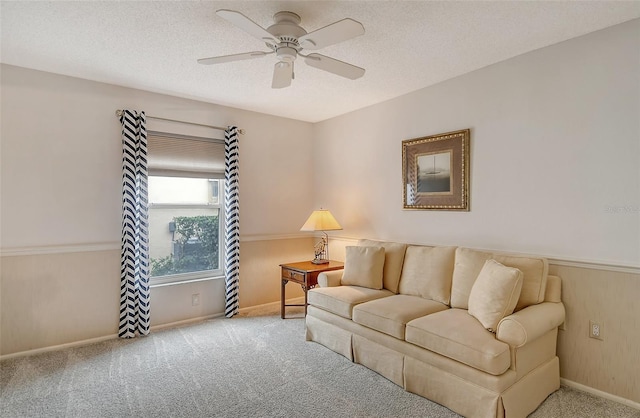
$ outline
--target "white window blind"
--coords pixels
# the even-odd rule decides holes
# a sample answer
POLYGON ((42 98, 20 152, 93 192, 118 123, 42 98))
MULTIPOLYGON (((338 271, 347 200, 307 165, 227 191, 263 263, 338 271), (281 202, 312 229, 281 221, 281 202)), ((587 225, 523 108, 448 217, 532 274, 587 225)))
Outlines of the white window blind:
POLYGON ((163 133, 150 131, 148 135, 148 174, 155 176, 192 177, 215 179, 224 179, 224 140, 163 133))

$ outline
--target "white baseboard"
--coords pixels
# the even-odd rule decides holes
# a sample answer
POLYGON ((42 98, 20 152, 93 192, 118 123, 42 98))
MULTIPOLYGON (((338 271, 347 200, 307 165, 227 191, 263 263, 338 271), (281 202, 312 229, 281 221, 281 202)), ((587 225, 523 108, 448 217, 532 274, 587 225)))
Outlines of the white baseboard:
MULTIPOLYGON (((4 355, 0 355, 0 361, 8 359, 45 353, 48 352, 77 347, 93 344, 109 340, 118 338, 118 334, 109 335, 93 338, 67 343, 18 352, 4 355)), ((223 312, 219 314, 217 314, 187 319, 165 324, 155 325, 150 328, 151 331, 158 331, 163 329, 186 325, 214 318, 223 316, 223 312)))
MULTIPOLYGON (((275 301, 277 302, 272 302, 264 304, 253 306, 243 308, 239 309, 239 313, 244 313, 251 310, 258 309, 264 309, 268 308, 281 307, 281 301, 275 301)), ((286 304, 295 304, 304 303, 304 296, 294 298, 286 299, 286 304)))
MULTIPOLYGON (((93 338, 67 343, 18 352, 4 355, 0 355, 0 361, 18 357, 29 356, 48 352, 77 347, 93 344, 109 340, 118 338, 118 334, 109 335, 93 338)), ((187 325, 211 319, 224 317, 224 312, 216 314, 192 318, 184 320, 163 324, 155 325, 150 328, 151 331, 159 331, 165 329, 187 325)), ((254 309, 280 307, 280 301, 265 304, 243 308, 238 311, 242 312, 246 312, 254 309)), ((287 299, 287 303, 303 303, 303 296, 297 298, 287 299)))
POLYGON ((211 319, 222 317, 224 316, 224 312, 215 314, 187 319, 164 324, 155 325, 150 327, 150 331, 157 331, 169 328, 177 327, 191 324, 211 319))
POLYGON ((580 390, 605 399, 611 400, 624 405, 631 407, 635 409, 640 410, 640 403, 635 402, 631 400, 607 393, 591 387, 563 378, 561 378, 560 381, 563 385, 580 390))
POLYGON ((110 335, 87 339, 78 341, 35 349, 17 352, 0 356, 0 361, 8 359, 39 354, 54 351, 82 346, 101 342, 109 340, 118 338, 118 334, 112 334, 110 335))

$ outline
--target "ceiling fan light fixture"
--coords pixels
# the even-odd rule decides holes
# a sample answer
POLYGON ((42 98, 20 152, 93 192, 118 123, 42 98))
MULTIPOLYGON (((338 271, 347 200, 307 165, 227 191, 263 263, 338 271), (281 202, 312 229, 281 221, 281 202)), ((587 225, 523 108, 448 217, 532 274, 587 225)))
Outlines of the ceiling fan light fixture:
POLYGON ((278 47, 276 51, 276 54, 278 58, 282 61, 288 62, 292 62, 296 59, 297 55, 297 50, 294 48, 286 46, 282 47, 278 47))

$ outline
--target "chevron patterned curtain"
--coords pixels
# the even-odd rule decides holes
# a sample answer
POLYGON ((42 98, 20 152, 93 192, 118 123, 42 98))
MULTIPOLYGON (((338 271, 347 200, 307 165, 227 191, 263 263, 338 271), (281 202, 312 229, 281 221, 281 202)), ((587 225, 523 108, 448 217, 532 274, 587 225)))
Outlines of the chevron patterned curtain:
POLYGON ((137 332, 141 335, 148 335, 150 326, 149 298, 148 212, 147 205, 148 200, 147 183, 147 144, 146 121, 145 113, 128 110, 123 110, 121 115, 123 152, 122 203, 123 216, 122 221, 121 270, 121 288, 119 338, 134 338, 137 332))
POLYGON ((239 285, 240 243, 239 218, 239 150, 238 129, 234 126, 230 126, 225 131, 225 244, 225 287, 226 293, 225 316, 229 318, 238 313, 239 309, 239 297, 238 299, 239 285))

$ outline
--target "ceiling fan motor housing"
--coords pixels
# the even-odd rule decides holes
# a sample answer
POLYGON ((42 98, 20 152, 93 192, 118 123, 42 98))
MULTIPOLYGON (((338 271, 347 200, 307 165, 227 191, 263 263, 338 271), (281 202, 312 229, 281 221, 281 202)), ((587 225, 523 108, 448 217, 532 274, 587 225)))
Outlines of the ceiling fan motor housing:
POLYGON ((306 30, 299 26, 301 19, 298 15, 292 12, 282 11, 275 14, 273 18, 276 23, 265 30, 281 41, 279 44, 275 45, 276 55, 281 61, 292 62, 295 60, 300 49, 298 38, 306 34, 306 30))
POLYGON ((273 17, 275 23, 267 28, 266 31, 279 38, 287 37, 296 39, 306 34, 306 30, 299 26, 301 19, 298 15, 292 12, 284 11, 276 13, 273 17))

